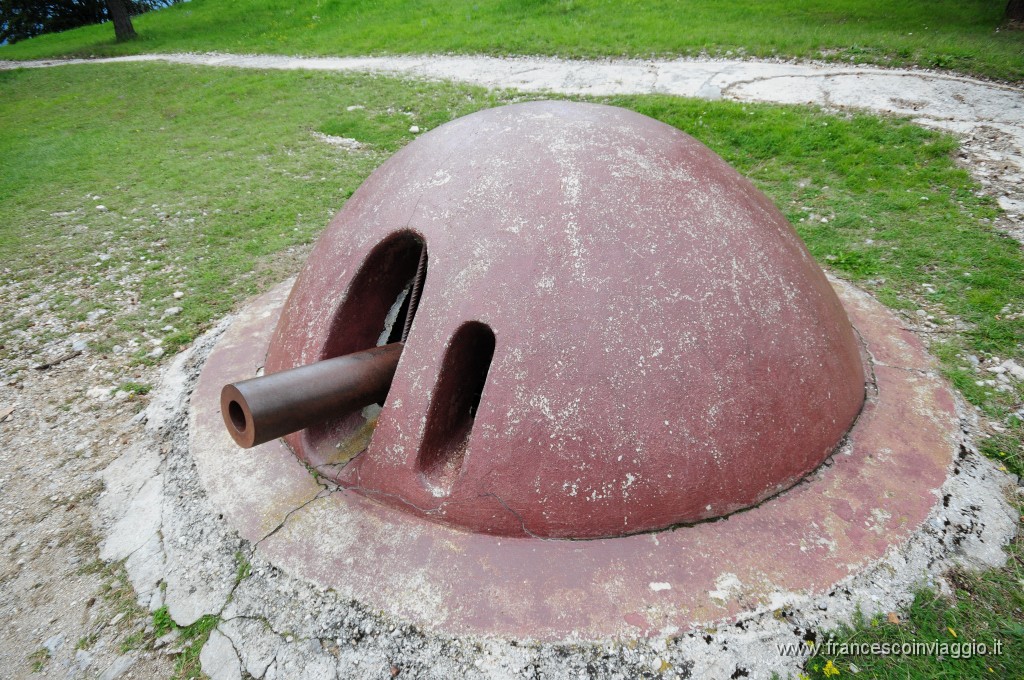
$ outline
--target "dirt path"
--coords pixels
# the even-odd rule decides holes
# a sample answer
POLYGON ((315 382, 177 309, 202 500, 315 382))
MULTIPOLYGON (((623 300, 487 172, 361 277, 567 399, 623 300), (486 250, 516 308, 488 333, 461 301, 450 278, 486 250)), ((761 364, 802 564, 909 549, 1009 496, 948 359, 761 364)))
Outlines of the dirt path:
MULTIPOLYGON (((126 451, 148 438, 155 425, 137 418, 141 399, 119 388, 128 384, 157 384, 161 369, 131 369, 124 358, 94 355, 86 346, 83 352, 46 370, 0 368, 0 677, 34 677, 34 667, 49 677, 167 677, 180 644, 170 640, 154 651, 138 647, 152 621, 133 607, 136 595, 124 573, 98 560, 107 527, 95 528, 94 518, 109 494, 126 493, 109 485, 126 451)), ((50 67, 87 63, 159 62, 260 69, 297 69, 384 73, 427 79, 447 79, 489 87, 588 95, 657 93, 711 99, 817 105, 907 116, 920 125, 951 131, 962 138, 960 160, 1007 212, 996 225, 1024 242, 1024 89, 936 73, 833 65, 724 61, 564 61, 555 59, 463 57, 327 58, 183 54, 141 56, 96 60, 0 62, 0 69, 50 67)), ((45 307, 45 291, 26 296, 16 285, 0 287, 0 304, 17 306, 32 315, 36 328, 56 329, 62 337, 88 336, 91 324, 110 322, 100 318, 71 329, 45 307)), ((32 358, 54 359, 67 355, 70 345, 33 343, 31 327, 18 341, 32 358)), ((138 467, 117 477, 138 497, 150 471, 138 467)), ((221 556, 230 575, 235 572, 233 546, 221 556)), ((210 536, 182 529, 182 535, 204 540, 210 536)), ((151 608, 164 596, 158 588, 151 593, 151 608)), ((134 557, 147 554, 141 542, 134 557)))

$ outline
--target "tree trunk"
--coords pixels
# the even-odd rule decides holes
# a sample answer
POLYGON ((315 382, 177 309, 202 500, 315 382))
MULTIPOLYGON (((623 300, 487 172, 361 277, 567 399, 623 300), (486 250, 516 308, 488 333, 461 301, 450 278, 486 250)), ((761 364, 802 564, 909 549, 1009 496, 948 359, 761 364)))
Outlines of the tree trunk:
POLYGON ((1004 18, 1007 22, 1017 22, 1024 23, 1024 0, 1008 0, 1008 2, 1005 9, 1004 18))
POLYGON ((137 35, 132 24, 131 20, 123 0, 106 0, 106 3, 110 17, 114 25, 116 40, 120 42, 133 39, 137 35))

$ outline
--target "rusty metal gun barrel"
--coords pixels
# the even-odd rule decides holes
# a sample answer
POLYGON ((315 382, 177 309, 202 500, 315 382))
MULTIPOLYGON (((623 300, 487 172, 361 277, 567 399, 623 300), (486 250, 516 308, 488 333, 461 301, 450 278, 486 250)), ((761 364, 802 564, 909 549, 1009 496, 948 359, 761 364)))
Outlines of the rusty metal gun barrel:
POLYGON ((404 344, 397 342, 276 373, 225 385, 221 393, 221 412, 228 431, 239 446, 249 448, 310 426, 328 419, 353 412, 384 399, 390 387, 404 344))

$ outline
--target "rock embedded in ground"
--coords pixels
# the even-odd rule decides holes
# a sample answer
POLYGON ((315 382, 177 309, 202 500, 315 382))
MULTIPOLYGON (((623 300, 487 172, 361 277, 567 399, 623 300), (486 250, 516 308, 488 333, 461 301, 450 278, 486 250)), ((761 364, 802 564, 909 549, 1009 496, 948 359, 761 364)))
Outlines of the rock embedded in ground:
POLYGON ((104 670, 99 676, 99 680, 117 680, 125 675, 135 664, 138 658, 133 654, 126 654, 116 658, 113 663, 104 670))
POLYGON ((1024 380, 1024 368, 1011 359, 1004 362, 999 366, 1006 372, 1010 374, 1015 380, 1024 380))

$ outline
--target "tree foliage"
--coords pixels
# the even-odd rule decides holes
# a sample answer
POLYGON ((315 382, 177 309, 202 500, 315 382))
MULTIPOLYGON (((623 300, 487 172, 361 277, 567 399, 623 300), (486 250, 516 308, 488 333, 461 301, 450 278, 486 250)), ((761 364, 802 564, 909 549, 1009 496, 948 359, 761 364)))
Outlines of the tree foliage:
MULTIPOLYGON (((0 0, 0 44, 7 42, 11 43, 45 33, 62 31, 89 24, 99 23, 110 19, 106 0, 0 0)), ((137 15, 152 9, 157 9, 174 4, 181 0, 124 0, 124 4, 130 15, 137 15)))

